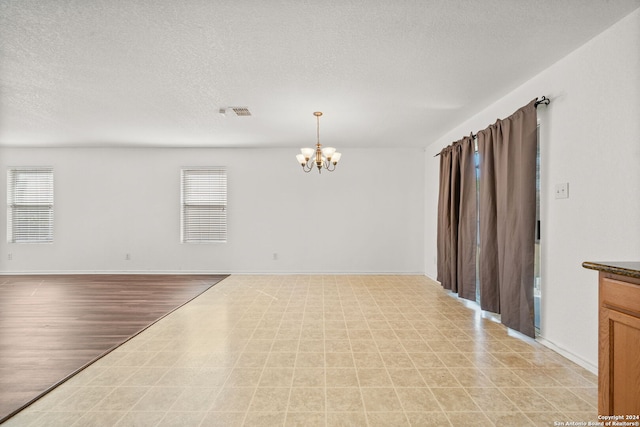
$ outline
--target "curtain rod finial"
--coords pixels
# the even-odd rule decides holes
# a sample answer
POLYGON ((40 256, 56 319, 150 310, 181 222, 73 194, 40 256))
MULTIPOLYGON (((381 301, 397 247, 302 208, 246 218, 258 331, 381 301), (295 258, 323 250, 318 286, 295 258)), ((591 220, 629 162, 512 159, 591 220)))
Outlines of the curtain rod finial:
POLYGON ((542 96, 539 100, 535 102, 534 106, 536 107, 541 104, 548 105, 550 104, 550 99, 545 96, 542 96))

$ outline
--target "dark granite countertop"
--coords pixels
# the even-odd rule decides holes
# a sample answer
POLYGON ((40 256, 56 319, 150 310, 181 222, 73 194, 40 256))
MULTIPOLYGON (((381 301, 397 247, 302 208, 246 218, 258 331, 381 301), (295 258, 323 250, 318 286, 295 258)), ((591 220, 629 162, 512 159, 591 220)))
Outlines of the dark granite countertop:
POLYGON ((582 266, 585 268, 599 271, 604 272, 626 276, 636 278, 640 278, 640 261, 635 262, 583 262, 582 266))

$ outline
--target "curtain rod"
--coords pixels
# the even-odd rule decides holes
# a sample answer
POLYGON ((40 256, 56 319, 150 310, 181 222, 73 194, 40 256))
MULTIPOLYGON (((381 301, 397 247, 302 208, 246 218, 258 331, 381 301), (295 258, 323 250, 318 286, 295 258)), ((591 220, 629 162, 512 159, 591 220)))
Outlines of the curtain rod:
MULTIPOLYGON (((550 104, 550 99, 545 96, 542 96, 539 100, 534 103, 534 107, 536 107, 541 104, 548 105, 550 104)), ((472 138, 476 138, 478 134, 474 134, 472 133, 470 134, 472 138)), ((440 153, 438 153, 433 156, 436 157, 440 155, 440 153)))

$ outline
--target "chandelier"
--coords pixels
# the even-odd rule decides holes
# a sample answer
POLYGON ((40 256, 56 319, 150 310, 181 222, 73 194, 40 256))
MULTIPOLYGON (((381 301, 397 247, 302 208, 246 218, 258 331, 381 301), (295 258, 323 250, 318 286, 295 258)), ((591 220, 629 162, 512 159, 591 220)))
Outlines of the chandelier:
POLYGON ((323 112, 315 112, 313 113, 317 120, 317 143, 315 148, 302 148, 300 153, 296 157, 306 174, 314 168, 314 164, 320 174, 323 168, 331 172, 335 170, 337 164, 341 157, 341 153, 337 152, 335 148, 331 147, 322 147, 319 141, 319 119, 323 112))

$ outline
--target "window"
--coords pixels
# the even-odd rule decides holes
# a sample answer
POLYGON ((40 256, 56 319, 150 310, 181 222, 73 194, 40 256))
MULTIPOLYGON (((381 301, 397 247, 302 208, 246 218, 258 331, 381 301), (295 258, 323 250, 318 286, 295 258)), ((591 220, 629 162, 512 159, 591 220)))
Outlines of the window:
POLYGON ((8 243, 49 243, 53 241, 53 168, 10 168, 8 172, 7 204, 8 206, 7 225, 8 243))
POLYGON ((227 200, 227 176, 225 167, 208 167, 206 168, 183 168, 181 176, 181 242, 186 243, 203 243, 226 242, 227 234, 227 214, 226 210, 227 200))

